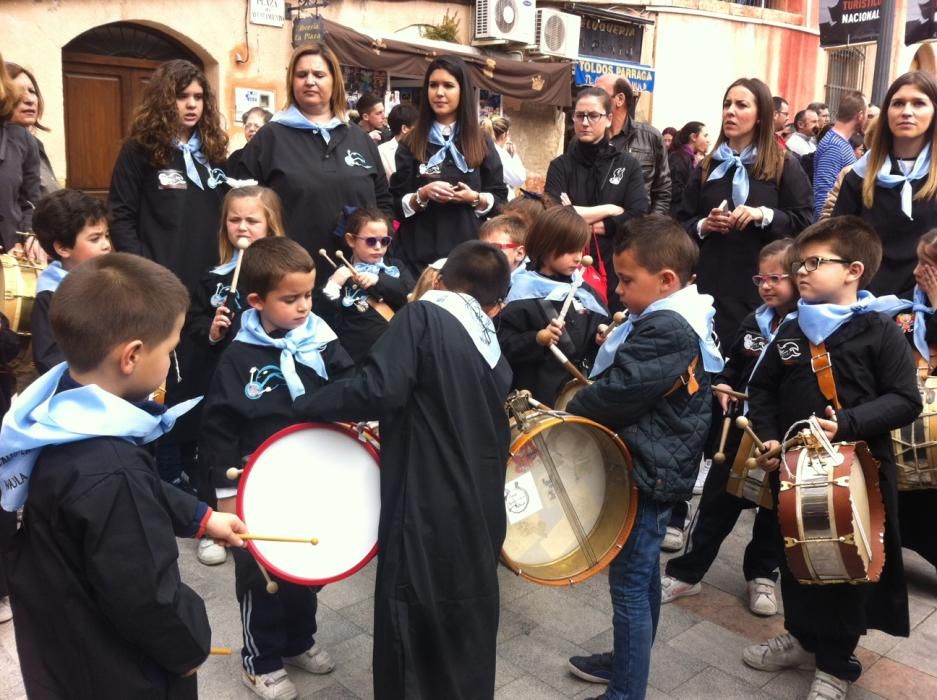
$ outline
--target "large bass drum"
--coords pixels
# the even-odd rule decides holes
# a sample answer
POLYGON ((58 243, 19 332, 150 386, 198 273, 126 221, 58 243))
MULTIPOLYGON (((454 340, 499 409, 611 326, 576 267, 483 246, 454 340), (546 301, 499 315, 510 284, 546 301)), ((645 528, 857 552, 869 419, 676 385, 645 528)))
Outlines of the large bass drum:
POLYGON ((937 377, 926 376, 919 384, 923 407, 922 413, 911 425, 892 431, 891 436, 896 459, 897 475, 897 487, 899 491, 905 491, 937 488, 937 377))
POLYGON ((590 420, 561 412, 548 410, 521 394, 508 400, 508 409, 511 416, 512 441, 507 469, 504 494, 508 525, 502 556, 506 565, 518 575, 543 585, 564 586, 584 581, 608 566, 622 548, 631 532, 637 512, 638 490, 631 478, 632 461, 627 448, 613 432, 590 420))

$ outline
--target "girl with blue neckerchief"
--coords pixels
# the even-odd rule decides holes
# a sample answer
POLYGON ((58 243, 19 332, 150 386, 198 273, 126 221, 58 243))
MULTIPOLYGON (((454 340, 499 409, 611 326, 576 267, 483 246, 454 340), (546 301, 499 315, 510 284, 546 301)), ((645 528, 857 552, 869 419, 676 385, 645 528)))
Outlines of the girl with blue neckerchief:
POLYGON ((690 176, 676 217, 700 247, 697 283, 701 292, 710 294, 715 298, 717 334, 725 343, 734 338, 743 319, 761 304, 756 288, 751 284, 751 271, 757 267, 759 250, 773 240, 796 235, 812 222, 813 198, 811 185, 796 159, 779 147, 773 131, 774 106, 769 88, 759 79, 740 78, 731 84, 724 95, 720 132, 714 149, 690 176))

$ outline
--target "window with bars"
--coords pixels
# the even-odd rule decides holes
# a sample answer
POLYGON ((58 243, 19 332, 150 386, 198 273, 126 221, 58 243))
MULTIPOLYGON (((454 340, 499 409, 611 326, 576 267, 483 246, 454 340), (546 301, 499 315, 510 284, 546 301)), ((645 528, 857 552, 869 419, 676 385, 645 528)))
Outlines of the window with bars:
POLYGON ((828 59, 828 72, 826 84, 826 102, 830 109, 830 114, 835 115, 840 99, 844 92, 863 90, 866 59, 866 46, 855 46, 831 49, 827 49, 828 59))

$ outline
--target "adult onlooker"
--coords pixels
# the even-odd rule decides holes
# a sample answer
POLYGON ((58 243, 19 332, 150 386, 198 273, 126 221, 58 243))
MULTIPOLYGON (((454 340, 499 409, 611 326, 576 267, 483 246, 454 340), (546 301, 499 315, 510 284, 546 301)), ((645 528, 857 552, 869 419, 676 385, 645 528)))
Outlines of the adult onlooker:
POLYGON ((842 170, 856 161, 855 151, 848 141, 854 134, 858 133, 865 122, 865 100, 859 92, 848 92, 841 97, 837 112, 836 122, 821 140, 814 156, 813 173, 814 197, 814 216, 818 218, 831 188, 842 170))
POLYGON ((392 137, 391 131, 387 126, 387 122, 384 103, 381 97, 372 93, 364 93, 358 99, 355 106, 359 116, 358 126, 366 132, 377 145, 389 141, 392 137))
POLYGON ((671 173, 672 193, 671 214, 675 215, 683 199, 685 188, 691 174, 708 151, 710 144, 708 130, 702 122, 692 121, 684 125, 678 133, 669 156, 669 165, 671 173))
MULTIPOLYGON (((248 109, 242 116, 242 121, 245 140, 245 145, 250 142, 259 130, 272 119, 273 115, 269 110, 259 106, 248 109)), ((232 173, 237 169, 244 147, 242 147, 230 153, 227 163, 227 168, 228 172, 232 173)))
MULTIPOLYGON (((27 69, 15 63, 7 62, 6 66, 9 75, 22 91, 20 99, 15 108, 11 121, 27 128, 33 136, 37 136, 37 131, 49 132, 49 128, 40 123, 44 112, 44 100, 34 75, 27 69)), ((36 137, 40 158, 40 197, 61 187, 60 186, 41 140, 36 137)))
POLYGON ((482 127, 488 135, 492 138, 501 160, 504 181, 507 188, 507 200, 511 201, 515 196, 517 188, 522 187, 526 182, 527 172, 513 143, 510 139, 510 120, 503 116, 496 116, 483 120, 482 127))
POLYGON ((871 129, 876 122, 880 114, 880 108, 876 105, 872 104, 868 104, 866 110, 866 118, 863 126, 862 131, 865 134, 869 133, 871 129))
POLYGON ((808 105, 806 109, 810 109, 817 113, 818 117, 818 122, 817 127, 818 131, 823 129, 826 125, 830 123, 830 113, 828 105, 822 102, 813 102, 808 105))
POLYGON ((788 236, 795 236, 812 221, 810 183, 794 156, 778 146, 773 130, 771 94, 767 86, 758 79, 741 78, 730 85, 723 99, 722 124, 715 148, 691 176, 677 218, 701 247, 698 268, 699 290, 715 296, 716 330, 723 342, 734 337, 741 321, 762 302, 751 282, 752 270, 756 270, 759 251, 767 242, 788 236))
POLYGON ((400 142, 396 156, 396 171, 391 180, 391 187, 401 224, 395 242, 397 254, 417 278, 426 266, 447 255, 458 244, 477 237, 481 219, 506 198, 501 161, 493 142, 484 133, 478 123, 474 89, 465 63, 458 56, 439 56, 430 63, 425 74, 418 118, 413 128, 400 142))
MULTIPOLYGON (((330 48, 320 43, 309 43, 294 49, 289 62, 286 88, 288 106, 263 127, 245 147, 235 176, 252 178, 279 194, 283 207, 283 222, 288 236, 299 243, 316 258, 323 247, 331 254, 341 245, 341 239, 332 234, 343 206, 377 207, 389 215, 393 213, 392 202, 376 145, 361 128, 348 122, 345 91, 339 61, 330 48)), ((328 275, 317 275, 315 288, 320 289, 328 280, 328 275)))
POLYGON ((816 140, 818 119, 817 113, 810 109, 805 109, 795 114, 795 132, 785 141, 786 148, 796 155, 801 157, 816 150, 817 146, 816 140))
POLYGON ((639 162, 633 155, 614 147, 609 139, 611 100, 605 91, 596 87, 586 87, 577 94, 573 115, 576 137, 567 152, 551 161, 546 177, 545 194, 556 203, 571 203, 591 227, 596 248, 594 265, 601 276, 604 268, 606 279, 606 297, 612 311, 622 307, 614 291, 618 283, 613 266, 613 238, 628 219, 647 212, 648 204, 639 162))
POLYGON ((22 125, 13 123, 12 118, 21 93, 20 87, 12 81, 0 55, 0 248, 4 252, 23 251, 23 242, 17 237, 17 232, 32 231, 32 210, 40 195, 40 162, 37 142, 22 125))
POLYGON ((418 109, 409 103, 394 106, 388 116, 388 122, 393 138, 378 146, 380 156, 388 181, 396 169, 395 157, 399 142, 412 128, 418 118, 418 109))
POLYGON ((650 211, 665 214, 669 214, 671 199, 671 184, 667 154, 660 132, 650 125, 636 121, 633 116, 637 99, 629 80, 610 74, 605 74, 595 81, 595 86, 606 91, 612 99, 611 132, 611 144, 620 150, 631 154, 641 165, 645 188, 649 197, 650 211))
POLYGON ((669 153, 673 150, 673 143, 678 131, 673 127, 666 127, 662 132, 662 140, 666 151, 669 153))
POLYGON ((850 146, 852 147, 857 160, 863 156, 866 151, 865 136, 861 133, 854 133, 849 140, 850 146))
POLYGON ((937 105, 937 80, 927 72, 917 71, 904 74, 894 81, 884 97, 885 113, 870 134, 868 151, 845 176, 832 215, 858 215, 874 227, 882 240, 883 252, 881 266, 867 288, 876 295, 895 294, 910 299, 915 282, 913 272, 917 262, 917 245, 921 235, 937 226, 937 162, 932 155, 937 144, 935 109, 937 105))
POLYGON ((780 96, 773 96, 772 100, 774 108, 773 117, 773 127, 780 147, 785 148, 786 131, 789 121, 789 104, 787 100, 780 96))

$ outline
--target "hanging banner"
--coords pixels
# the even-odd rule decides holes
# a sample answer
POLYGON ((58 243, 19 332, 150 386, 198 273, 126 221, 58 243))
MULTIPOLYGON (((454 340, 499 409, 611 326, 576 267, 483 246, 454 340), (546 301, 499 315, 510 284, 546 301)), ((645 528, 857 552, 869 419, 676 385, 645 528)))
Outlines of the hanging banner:
POLYGON ((908 7, 904 41, 907 46, 930 39, 937 38, 937 34, 934 21, 935 11, 937 11, 937 0, 926 0, 922 2, 911 1, 908 7))
POLYGON ((581 56, 575 64, 575 85, 594 85, 597 78, 604 74, 611 74, 627 78, 636 92, 653 92, 655 79, 655 69, 648 66, 587 56, 581 56))
POLYGON ((314 42, 324 42, 326 34, 326 30, 323 18, 319 17, 298 17, 293 20, 292 39, 292 46, 294 49, 303 44, 314 42))
POLYGON ((856 43, 877 41, 880 31, 880 14, 883 0, 820 0, 820 47, 842 46, 856 43))

